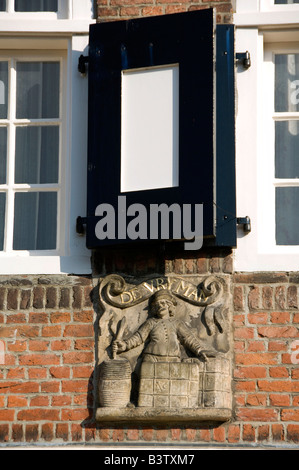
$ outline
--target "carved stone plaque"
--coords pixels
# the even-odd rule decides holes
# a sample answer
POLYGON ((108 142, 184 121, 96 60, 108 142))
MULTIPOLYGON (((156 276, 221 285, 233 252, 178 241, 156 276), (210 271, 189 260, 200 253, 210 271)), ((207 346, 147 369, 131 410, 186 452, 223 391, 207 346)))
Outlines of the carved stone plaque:
POLYGON ((114 422, 190 423, 198 421, 225 421, 230 419, 232 407, 231 374, 231 307, 230 278, 225 276, 165 276, 148 279, 124 278, 115 274, 103 278, 99 285, 99 295, 101 310, 99 320, 97 351, 99 369, 98 380, 98 399, 97 420, 101 422, 114 422))

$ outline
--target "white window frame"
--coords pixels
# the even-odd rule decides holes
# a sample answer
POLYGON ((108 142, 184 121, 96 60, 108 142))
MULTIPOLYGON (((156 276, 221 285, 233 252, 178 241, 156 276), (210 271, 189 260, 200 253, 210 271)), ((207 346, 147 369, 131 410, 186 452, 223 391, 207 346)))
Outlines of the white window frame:
POLYGON ((65 234, 61 226, 61 220, 65 220, 64 208, 65 192, 66 188, 65 167, 63 163, 63 156, 67 151, 66 139, 64 137, 67 131, 66 120, 66 101, 67 91, 66 87, 67 67, 67 58, 66 51, 42 51, 28 51, 24 50, 20 56, 20 51, 10 50, 0 53, 0 61, 8 61, 9 65, 9 91, 8 118, 0 120, 1 124, 6 125, 8 138, 7 147, 7 179, 6 184, 0 185, 0 190, 6 193, 6 210, 4 238, 4 250, 0 254, 2 258, 18 254, 20 256, 36 256, 63 255, 65 252, 65 234), (30 184, 26 183, 18 184, 14 183, 15 165, 15 139, 17 127, 23 125, 27 126, 54 125, 59 126, 59 157, 58 179, 57 183, 47 184, 30 184), (57 227, 56 250, 17 250, 13 250, 13 234, 14 206, 15 194, 22 192, 54 191, 57 195, 57 227), (41 62, 46 61, 59 62, 60 66, 59 89, 59 117, 51 119, 17 119, 15 115, 16 107, 16 63, 20 61, 23 62, 41 62))
POLYGON ((86 238, 76 233, 76 217, 86 215, 87 173, 87 132, 88 80, 78 72, 78 63, 79 55, 88 55, 89 27, 94 21, 92 11, 94 0, 66 0, 71 7, 69 19, 54 19, 50 18, 46 21, 35 19, 24 21, 20 17, 20 13, 13 13, 14 18, 6 16, 7 21, 2 21, 3 16, 9 13, 0 12, 0 32, 1 36, 0 57, 8 57, 11 52, 18 51, 18 56, 25 57, 26 51, 34 51, 35 57, 42 60, 52 54, 52 58, 59 57, 63 65, 61 71, 63 75, 62 83, 64 90, 63 106, 65 107, 65 118, 61 124, 64 142, 61 148, 62 155, 60 173, 60 193, 61 199, 60 212, 58 216, 59 244, 58 249, 54 252, 50 249, 48 253, 44 251, 0 252, 0 275, 53 274, 91 274, 90 250, 86 249, 86 238))
POLYGON ((16 12, 14 9, 14 0, 6 0, 6 11, 0 13, 0 19, 10 20, 10 19, 14 20, 18 19, 22 20, 26 19, 35 20, 33 19, 44 20, 71 19, 83 19, 92 18, 93 14, 92 13, 93 3, 85 0, 58 0, 58 12, 16 12))
MULTIPOLYGON (((250 216, 253 228, 249 234, 244 234, 242 227, 238 227, 238 236, 237 247, 234 253, 236 271, 298 271, 299 261, 299 246, 284 246, 276 245, 275 238, 275 186, 289 185, 293 186, 299 182, 294 180, 276 181, 274 177, 274 153, 275 149, 274 132, 274 66, 271 56, 272 52, 288 51, 299 52, 299 29, 294 27, 294 23, 299 16, 287 13, 283 20, 271 11, 256 13, 246 13, 243 0, 238 0, 237 5, 237 12, 234 19, 236 26, 236 50, 241 52, 248 50, 251 55, 251 67, 246 71, 239 69, 237 73, 237 79, 236 155, 237 207, 238 217, 250 216)), ((295 4, 296 8, 299 14, 299 4, 295 4)), ((253 6, 249 1, 247 7, 253 6)), ((261 6, 256 2, 256 7, 261 6)))

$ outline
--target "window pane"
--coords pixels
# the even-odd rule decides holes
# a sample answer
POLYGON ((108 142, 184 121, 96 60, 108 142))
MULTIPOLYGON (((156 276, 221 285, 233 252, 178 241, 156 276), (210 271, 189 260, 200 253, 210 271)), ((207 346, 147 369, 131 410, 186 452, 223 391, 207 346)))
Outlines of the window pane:
POLYGON ((31 184, 44 183, 58 183, 58 166, 59 144, 59 126, 31 126, 29 127, 17 127, 16 132, 15 174, 15 183, 27 183, 31 184))
POLYGON ((6 62, 0 62, 0 119, 6 119, 7 117, 8 103, 8 63, 6 62))
POLYGON ((17 118, 27 118, 31 119, 50 118, 59 118, 59 112, 60 64, 57 62, 17 62, 17 109, 16 114, 17 118))
POLYGON ((37 250, 56 249, 57 208, 57 193, 53 192, 29 192, 27 193, 15 193, 15 200, 14 229, 13 250, 37 250))
POLYGON ((6 0, 0 0, 0 11, 6 11, 6 0))
POLYGON ((291 121, 279 121, 275 123, 275 178, 299 178, 299 156, 298 152, 299 146, 299 121, 289 120, 291 121))
POLYGON ((275 57, 275 112, 294 112, 299 111, 299 54, 277 54, 275 57))
POLYGON ((276 189, 276 241, 277 245, 299 245, 299 214, 298 209, 299 191, 299 187, 280 187, 276 189))
POLYGON ((17 12, 21 12, 48 11, 57 12, 58 9, 57 0, 15 0, 15 11, 17 12))
POLYGON ((274 3, 275 4, 294 4, 299 3, 299 0, 275 0, 274 3))
POLYGON ((6 198, 6 194, 4 193, 0 193, 0 250, 3 251, 4 237, 4 233, 5 215, 5 210, 6 198))
POLYGON ((7 128, 5 127, 0 127, 0 184, 5 184, 6 182, 6 171, 7 151, 7 128))

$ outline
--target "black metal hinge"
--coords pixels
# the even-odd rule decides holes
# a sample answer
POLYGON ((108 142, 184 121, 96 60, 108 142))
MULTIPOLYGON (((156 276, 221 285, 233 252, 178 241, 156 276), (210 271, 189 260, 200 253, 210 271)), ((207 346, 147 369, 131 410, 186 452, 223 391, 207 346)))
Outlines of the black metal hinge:
POLYGON ((251 221, 249 216, 247 216, 245 217, 237 218, 237 224, 239 225, 243 225, 243 229, 245 233, 247 233, 251 232, 251 221))
POLYGON ((85 75, 87 71, 86 68, 86 64, 88 63, 89 59, 89 57, 88 56, 80 55, 78 62, 78 70, 81 74, 85 75))
POLYGON ((84 217, 78 216, 76 220, 76 232, 81 235, 83 235, 85 232, 84 224, 85 226, 87 222, 87 217, 84 217))
POLYGON ((240 64, 246 69, 250 68, 251 64, 251 57, 249 52, 247 51, 243 53, 236 53, 236 62, 240 64))

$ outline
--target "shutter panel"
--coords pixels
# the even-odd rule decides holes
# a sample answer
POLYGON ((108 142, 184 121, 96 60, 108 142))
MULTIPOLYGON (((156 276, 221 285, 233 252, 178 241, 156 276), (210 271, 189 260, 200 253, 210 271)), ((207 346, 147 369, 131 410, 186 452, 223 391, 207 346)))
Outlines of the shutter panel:
MULTIPOLYGON (((215 63, 216 55, 214 10, 206 10, 90 25, 90 34, 88 74, 89 78, 88 171, 87 248, 96 248, 107 244, 133 242, 119 225, 125 213, 119 211, 119 196, 125 196, 126 208, 137 203, 146 208, 147 220, 145 238, 150 239, 150 207, 154 204, 179 205, 182 215, 184 205, 203 204, 203 234, 211 243, 233 245, 235 223, 231 223, 235 196, 233 183, 234 175, 227 176, 232 198, 225 202, 217 199, 217 191, 225 197, 227 188, 218 187, 217 179, 222 177, 217 168, 216 155, 216 88, 221 94, 228 89, 233 93, 233 28, 225 27, 220 35, 217 55, 221 63, 222 74, 226 74, 225 83, 217 76, 216 83, 215 63), (165 70, 169 67, 178 70, 178 138, 174 132, 178 147, 178 181, 173 186, 139 190, 121 191, 122 136, 122 75, 128 72, 165 70), (115 237, 102 240, 97 237, 96 228, 101 217, 97 208, 105 203, 115 211, 115 237), (221 217, 221 238, 217 239, 217 217, 221 217), (223 202, 229 206, 221 208, 230 213, 229 224, 225 213, 217 209, 223 202), (228 46, 230 50, 221 51, 228 46)), ((218 145, 226 147, 223 153, 232 152, 234 143, 233 131, 230 127, 234 120, 234 112, 217 141, 218 145), (230 145, 225 145, 225 137, 229 126, 230 145)), ((222 111, 217 119, 217 125, 222 127, 228 101, 231 113, 234 108, 234 95, 229 95, 221 101, 222 111)), ((226 170, 231 171, 234 164, 234 152, 228 157, 222 154, 222 159, 225 165, 231 161, 226 170)), ((152 164, 154 175, 164 167, 156 162, 152 164)), ((176 238, 175 234, 170 230, 169 239, 176 238)), ((127 222, 133 219, 127 216, 127 222)))

